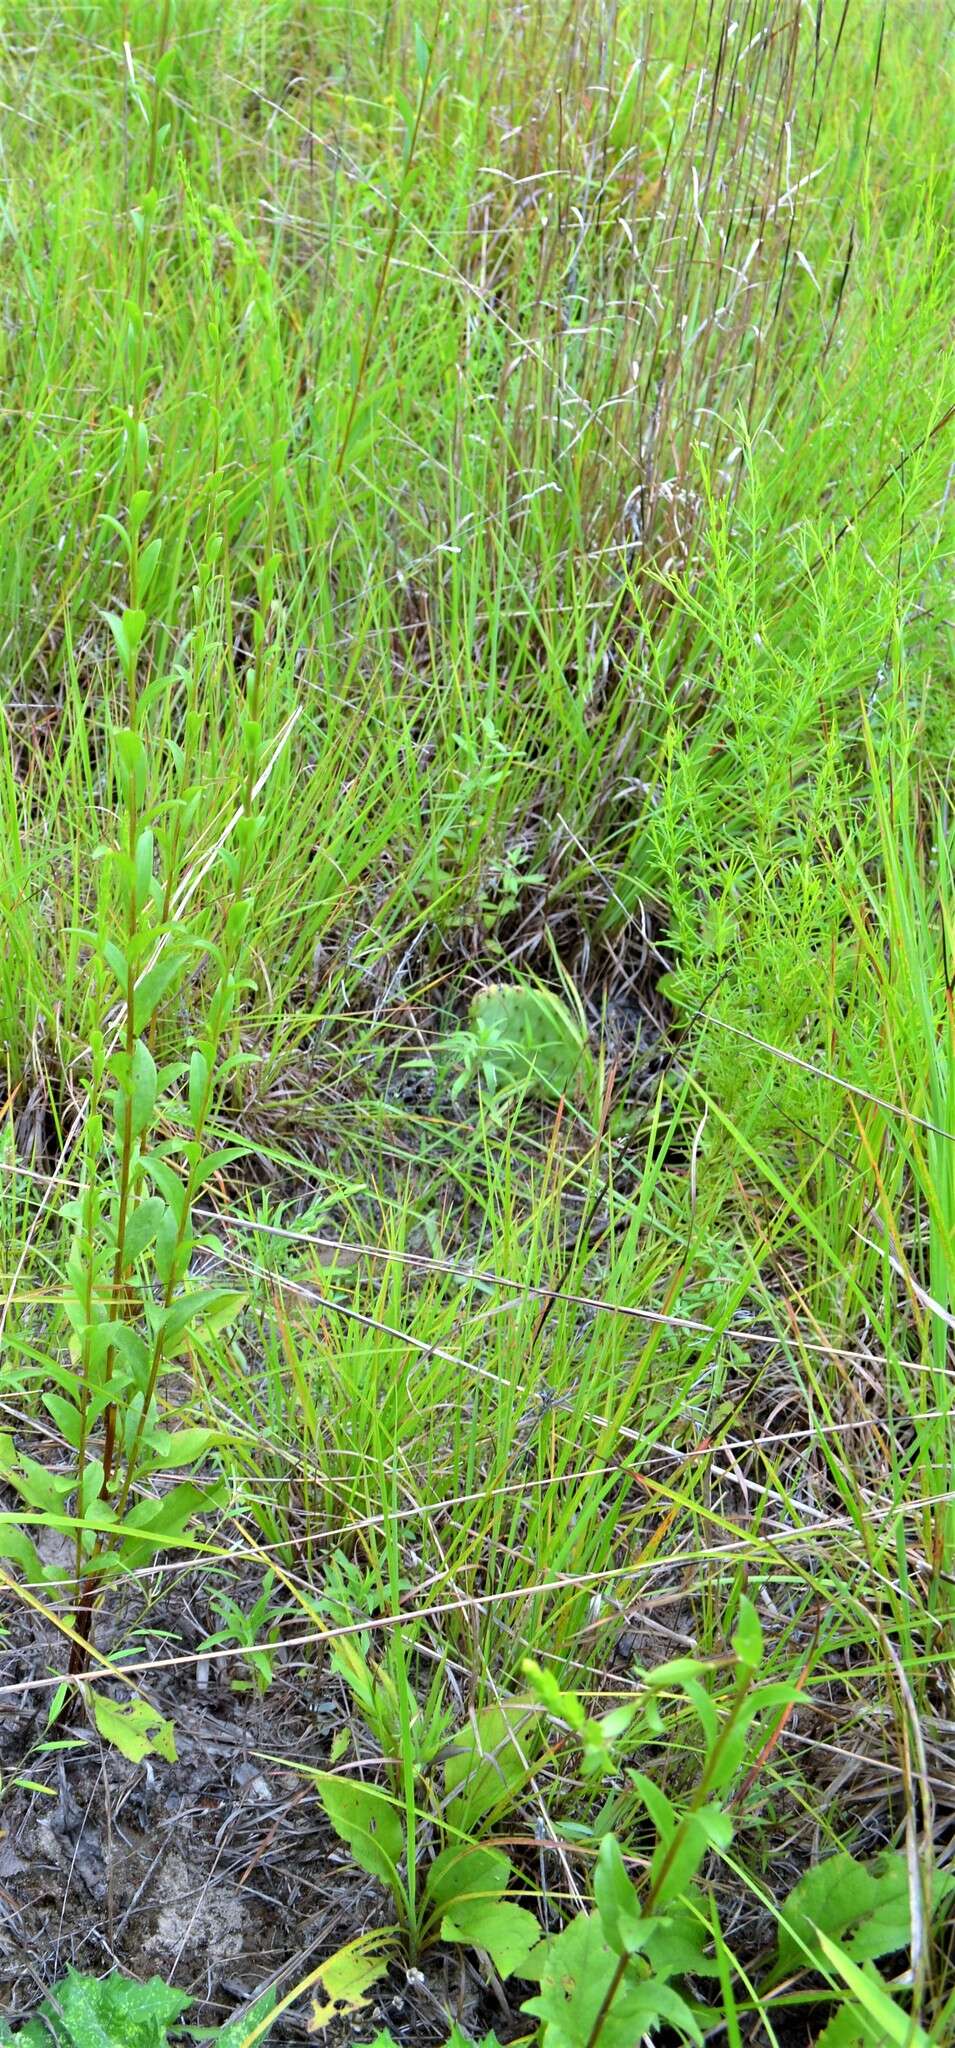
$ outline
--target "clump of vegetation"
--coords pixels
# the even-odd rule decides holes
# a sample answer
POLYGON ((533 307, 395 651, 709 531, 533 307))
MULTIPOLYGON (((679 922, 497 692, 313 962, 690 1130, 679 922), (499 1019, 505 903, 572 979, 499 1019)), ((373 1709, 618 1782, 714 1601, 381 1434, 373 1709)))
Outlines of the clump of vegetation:
POLYGON ((246 2048, 283 2024, 336 2039, 612 2048, 648 2034, 756 2045, 797 2021, 829 2048, 945 2040, 955 2013, 951 1912, 955 1210, 955 905, 950 780, 951 159, 943 8, 697 6, 465 4, 420 18, 409 0, 361 14, 244 0, 10 0, 0 27, 7 114, 0 306, 5 466, 0 747, 0 1584, 0 1799, 19 1946, 0 1957, 0 2033, 23 2047, 209 2038, 246 2048), (192 1813, 196 1912, 176 1934, 174 1838, 144 1852, 155 1798, 192 1813))
POLYGON ((44 2002, 35 2018, 11 2033, 0 2017, 0 2043, 3 2048, 172 2048, 173 2041, 214 2041, 217 2048, 239 2048, 251 2033, 263 2039, 270 2026, 271 1996, 242 2020, 219 2029, 183 2030, 183 2016, 192 2001, 155 1977, 143 1984, 114 1971, 99 1979, 71 1972, 44 2002))

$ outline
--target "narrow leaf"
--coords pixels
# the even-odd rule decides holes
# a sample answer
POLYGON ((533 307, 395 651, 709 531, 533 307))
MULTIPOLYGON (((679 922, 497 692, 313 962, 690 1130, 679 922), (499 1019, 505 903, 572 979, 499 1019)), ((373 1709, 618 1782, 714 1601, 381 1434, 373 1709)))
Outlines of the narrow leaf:
POLYGON ((157 1072, 154 1059, 144 1039, 138 1039, 134 1048, 130 1065, 129 1094, 132 1111, 132 1130, 134 1136, 140 1136, 152 1122, 155 1110, 157 1087, 157 1072))
POLYGON ((137 1034, 142 1033, 151 1021, 161 1002, 180 976, 183 965, 182 955, 168 946, 137 983, 134 992, 134 1029, 137 1034))

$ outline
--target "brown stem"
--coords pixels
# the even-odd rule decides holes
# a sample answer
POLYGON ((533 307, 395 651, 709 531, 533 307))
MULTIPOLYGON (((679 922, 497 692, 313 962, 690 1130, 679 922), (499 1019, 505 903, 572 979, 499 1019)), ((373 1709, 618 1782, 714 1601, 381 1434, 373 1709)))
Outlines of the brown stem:
POLYGON ((91 1574, 87 1579, 73 1617, 72 1627, 75 1637, 80 1637, 81 1641, 72 1640, 68 1668, 68 1677, 82 1676, 89 1667, 88 1647, 91 1643, 95 1607, 96 1585, 91 1574))

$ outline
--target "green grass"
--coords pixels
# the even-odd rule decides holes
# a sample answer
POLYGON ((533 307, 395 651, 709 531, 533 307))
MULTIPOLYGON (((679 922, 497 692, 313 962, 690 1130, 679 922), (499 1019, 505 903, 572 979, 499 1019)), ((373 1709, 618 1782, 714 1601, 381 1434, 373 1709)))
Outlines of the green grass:
MULTIPOLYGON (((126 1030, 105 948, 129 929, 118 845, 149 823, 159 887, 141 922, 191 949, 148 1030, 160 1069, 205 1045, 229 901, 248 903, 235 1006, 222 1030, 206 1136, 226 1152, 202 1191, 193 1264, 243 1294, 227 1330, 199 1320, 158 1395, 162 1420, 214 1431, 201 1480, 225 1479, 219 1507, 189 1526, 216 1584, 273 1567, 289 1633, 320 1663, 334 1595, 414 1693, 481 1710, 518 1685, 525 1655, 596 1698, 628 1687, 621 1633, 646 1665, 687 1646, 716 1657, 747 1586, 762 1616, 769 1676, 799 1684, 807 1700, 767 1750, 736 1816, 735 1874, 713 1872, 714 1898, 750 1897, 717 1938, 725 2008, 765 1938, 765 1916, 814 1856, 911 1842, 924 1867, 951 1854, 955 1617, 955 1008, 951 816, 951 164, 945 11, 938 5, 723 9, 466 4, 419 25, 405 0, 359 14, 297 0, 53 5, 3 8, 2 403, 0 826, 0 1210, 3 1420, 18 1455, 70 1472, 53 1395, 68 1365, 69 1199, 92 1187, 106 1224, 123 1190, 120 1152, 96 1143, 98 1034, 126 1030), (473 996, 487 982, 535 981, 583 1000, 595 1059, 567 1102, 456 1087, 473 996), (138 594, 147 614, 141 651, 125 674, 109 624, 138 594), (124 791, 116 734, 132 723, 145 739, 143 793, 124 791), (151 493, 132 553, 123 537, 134 487, 151 493)), ((509 1823, 589 1827, 597 1797, 554 1758, 509 1823)), ((927 1929, 906 1996, 939 2040, 953 2011, 951 1935, 927 1929)), ((171 1070, 147 1140, 185 1157, 186 1081, 171 1070)), ((671 1741, 671 1783, 687 1783, 699 1738, 687 1709, 671 1741)), ((625 1799, 613 1825, 639 1843, 641 1820, 625 1799)), ((41 1596, 68 1624, 71 1586, 41 1596)))

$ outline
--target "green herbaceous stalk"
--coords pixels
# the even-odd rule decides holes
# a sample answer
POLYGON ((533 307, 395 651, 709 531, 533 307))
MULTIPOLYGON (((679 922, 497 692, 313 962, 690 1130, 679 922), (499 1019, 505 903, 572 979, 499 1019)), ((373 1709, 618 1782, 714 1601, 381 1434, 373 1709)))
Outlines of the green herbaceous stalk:
MULTIPOLYGON (((475 0, 424 15, 406 0, 362 12, 243 0, 43 1, 4 9, 0 325, 3 390, 0 1081, 0 1554, 12 1655, 39 1630, 39 1678, 74 1725, 3 1761, 2 1801, 43 1800, 57 1754, 82 1772, 86 1715, 133 1768, 175 1772, 176 1676, 204 1658, 343 1842, 344 1940, 332 1957, 290 1940, 275 2005, 388 2048, 372 2002, 420 1969, 429 2039, 520 2038, 540 2048, 622 2048, 652 2027, 755 2044, 802 2024, 830 2048, 946 2040, 955 2010, 950 1924, 955 1090, 950 746, 951 180, 944 12, 936 5, 704 8, 475 0), (317 1693, 331 1733, 286 1756, 285 1717, 317 1693), (474 1996, 455 2007, 436 1958, 451 1953, 474 1996), (168 1672, 147 1633, 159 1600, 168 1672)), ((71 1978, 9 1992, 14 2041, 183 2037, 186 1991, 103 1974, 81 1931, 71 1978)), ((275 2006, 236 2019, 229 2048, 266 2038, 275 2006)))

